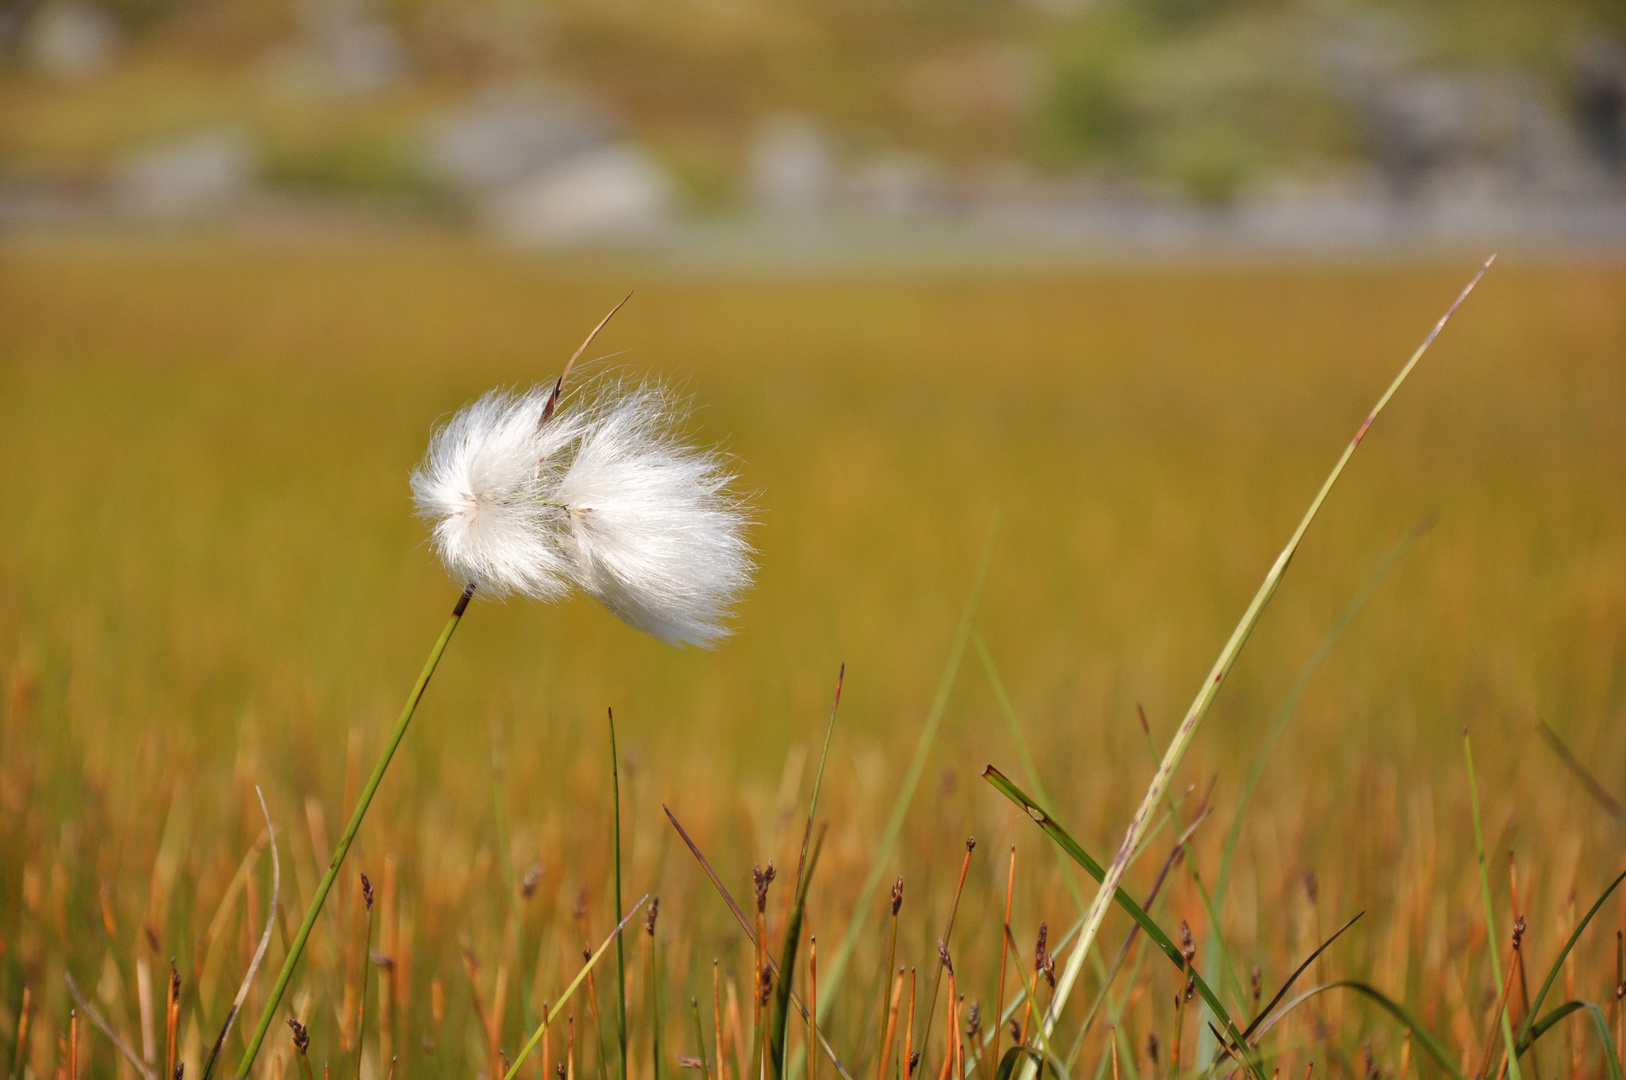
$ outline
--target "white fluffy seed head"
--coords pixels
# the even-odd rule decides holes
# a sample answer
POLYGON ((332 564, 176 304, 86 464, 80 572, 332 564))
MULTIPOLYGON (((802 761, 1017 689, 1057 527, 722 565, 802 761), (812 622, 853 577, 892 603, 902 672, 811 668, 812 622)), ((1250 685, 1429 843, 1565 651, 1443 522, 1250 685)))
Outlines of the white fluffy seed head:
POLYGON ((752 578, 746 506, 732 490, 735 478, 719 455, 684 445, 680 434, 687 417, 686 403, 661 386, 600 379, 566 401, 543 423, 550 386, 519 393, 492 391, 460 412, 434 433, 425 459, 412 476, 412 489, 419 513, 431 523, 433 546, 452 577, 488 596, 523 595, 543 600, 557 600, 577 586, 625 622, 665 642, 711 646, 728 634, 728 612, 752 578))

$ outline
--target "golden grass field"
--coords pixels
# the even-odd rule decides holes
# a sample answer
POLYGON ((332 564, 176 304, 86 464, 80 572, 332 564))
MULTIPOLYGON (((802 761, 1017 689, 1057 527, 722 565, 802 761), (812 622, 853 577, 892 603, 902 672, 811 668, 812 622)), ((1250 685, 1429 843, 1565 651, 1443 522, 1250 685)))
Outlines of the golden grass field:
MULTIPOLYGON (((846 930, 930 710, 996 519, 998 530, 974 627, 1008 693, 1056 816, 1098 859, 1110 856, 1182 711, 1332 462, 1383 387, 1473 270, 1471 263, 814 274, 699 273, 628 260, 569 265, 428 243, 396 249, 321 252, 128 244, 14 247, 0 257, 0 1050, 17 1078, 66 1076, 67 970, 134 1050, 162 1055, 164 978, 172 957, 181 978, 180 1058, 195 1079, 265 922, 270 873, 254 786, 261 786, 277 828, 285 921, 296 923, 358 788, 458 590, 436 566, 406 486, 433 424, 490 386, 545 380, 628 287, 637 294, 594 346, 613 363, 681 382, 697 399, 697 434, 725 445, 757 498, 761 579, 717 653, 664 648, 588 604, 475 603, 458 631, 373 807, 287 1000, 310 1023, 312 1067, 352 1076, 363 928, 357 871, 380 883, 361 1070, 368 1078, 490 1074, 484 1014, 508 1058, 612 924, 608 706, 620 736, 626 898, 661 896, 654 940, 635 922, 625 938, 631 1078, 676 1077, 679 1055, 696 1058, 695 997, 715 1077, 712 959, 719 962, 727 1075, 751 1073, 751 947, 660 810, 670 806, 744 905, 753 864, 777 862, 769 934, 777 943, 837 669, 848 666, 818 817, 830 827, 807 910, 825 964, 846 930), (29 1037, 13 1054, 26 984, 29 1037)), ((1255 964, 1267 998, 1322 937, 1365 912, 1298 984, 1363 979, 1403 1003, 1471 1076, 1491 1039, 1512 922, 1508 857, 1516 859, 1531 994, 1569 929, 1626 862, 1626 834, 1535 733, 1544 718, 1616 798, 1626 784, 1626 269, 1502 259, 1362 444, 1222 693, 1176 783, 1182 820, 1212 806, 1151 912, 1173 936, 1188 922, 1202 969, 1245 1022, 1255 964), (1398 543, 1432 520, 1345 629, 1295 709, 1249 806, 1221 920, 1234 979, 1222 978, 1203 900, 1264 733, 1346 605, 1398 543), (1486 924, 1461 737, 1472 735, 1496 924, 1486 924)), ((855 1078, 877 1075, 889 882, 904 878, 896 957, 921 975, 915 1047, 967 836, 978 838, 950 942, 961 991, 992 1026, 1010 845, 1017 846, 1012 928, 1027 978, 1039 920, 1058 938, 1094 892, 1036 826, 978 777, 987 762, 1030 785, 976 642, 965 651, 880 890, 857 913, 860 943, 842 985, 822 988, 830 1039, 855 1078)), ((1068 1069, 1073 1080, 1104 1076, 1111 1028, 1126 1080, 1199 1072, 1214 1051, 1197 1008, 1173 1009, 1180 974, 1149 950, 1129 961, 1068 1069)), ((1368 1000, 1333 990, 1295 1011, 1263 1041, 1268 1068, 1320 1075, 1445 1075, 1368 1000)), ((1616 898, 1589 928, 1549 1002, 1594 1000, 1619 1040, 1616 898)), ((573 998, 580 1076, 615 1080, 612 965, 573 998)), ((1600 1035, 1579 1012, 1522 1060, 1542 1078, 1601 1075, 1600 1035)), ((79 1075, 136 1077, 100 1032, 80 1024, 79 1075)), ((283 953, 277 936, 225 1054, 234 1063, 283 953)), ((1099 985, 1092 966, 1056 1028, 1065 1059, 1099 985)), ((1167 825, 1126 880, 1143 897, 1179 832, 1167 825)), ((280 1022, 258 1061, 262 1076, 300 1075, 280 1022)), ((940 1075, 946 993, 916 1075, 940 1075)), ((1114 911, 1096 952, 1110 962, 1131 923, 1114 911)))

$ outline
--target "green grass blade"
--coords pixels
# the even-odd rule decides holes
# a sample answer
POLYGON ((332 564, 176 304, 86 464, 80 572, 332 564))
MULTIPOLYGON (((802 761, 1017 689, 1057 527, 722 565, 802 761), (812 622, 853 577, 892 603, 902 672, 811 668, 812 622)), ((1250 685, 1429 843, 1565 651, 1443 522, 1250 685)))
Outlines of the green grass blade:
POLYGON ((1557 978, 1564 962, 1577 943, 1581 935, 1609 897, 1626 878, 1626 871, 1622 871, 1607 887, 1577 925, 1552 965, 1538 992, 1532 1000, 1526 1020, 1522 1026, 1518 1042, 1523 1047, 1531 1034, 1532 1022, 1557 978))
POLYGON ((623 930, 632 918, 648 899, 647 894, 625 915, 602 944, 585 963, 574 979, 570 982, 544 1020, 534 1031, 504 1075, 503 1080, 514 1080, 524 1063, 548 1028, 558 1017, 575 992, 614 942, 619 941, 623 930))
MULTIPOLYGON (((615 911, 619 917, 622 913, 621 814, 619 788, 618 754, 612 710, 607 710, 610 749, 611 753, 612 796, 614 801, 613 828, 613 845, 614 895, 615 911)), ((616 957, 616 981, 617 1031, 620 1067, 620 1080, 628 1080, 627 1065, 627 1036, 624 944, 618 934, 615 939, 616 957)))
POLYGON ((1582 1005, 1590 1013, 1596 1031, 1603 1045, 1606 1069, 1607 1080, 1622 1080, 1622 1068, 1618 1057, 1609 1023, 1601 1009, 1593 1003, 1586 1002, 1582 1005))
POLYGON ((822 981, 828 993, 821 995, 820 1012, 824 1014, 837 997, 837 992, 848 966, 877 889, 888 870, 888 863, 935 739, 971 633, 972 626, 992 559, 999 528, 997 516, 991 526, 981 562, 946 664, 909 768, 905 775, 867 877, 857 895, 848 924, 827 975, 822 981))
POLYGON ((1571 1014, 1584 1008, 1586 1003, 1578 1000, 1572 1000, 1554 1009, 1533 1023, 1525 1025, 1527 1033, 1521 1036, 1518 1046, 1519 1054, 1523 1055, 1546 1033, 1571 1014))
POLYGON ((1050 1024, 1067 1001, 1142 835, 1218 691, 1276 591, 1307 530, 1357 448, 1377 418, 1444 327, 1491 265, 1494 255, 1477 272, 1385 390, 1345 448, 1253 598, 1204 681, 1162 759, 1089 910, 1084 929, 1062 975, 1053 1000, 1053 1011, 1045 1020, 1050 1024))
POLYGON ((1350 980, 1342 980, 1313 987, 1290 1001, 1258 1028, 1255 1037, 1261 1038, 1282 1019, 1303 1003, 1320 994, 1335 989, 1351 990, 1374 1001, 1410 1031, 1414 1041, 1429 1055, 1452 1080, 1464 1080, 1463 1075, 1442 1045, 1403 1007, 1380 991, 1366 983, 1350 980))
MULTIPOLYGON (((1463 729, 1463 738, 1482 898, 1487 930, 1487 945, 1493 977, 1493 986, 1503 986, 1503 977, 1499 954, 1499 940, 1488 876, 1487 858, 1484 844, 1481 816, 1470 740, 1467 729, 1463 729)), ((1503 1007, 1498 1015, 1508 1059, 1508 1073, 1510 1080, 1522 1080, 1522 1074, 1517 1061, 1516 1044, 1507 1010, 1503 1007)))
MULTIPOLYGON (((1128 913, 1157 946, 1182 972, 1190 975, 1198 992, 1234 1042, 1240 1045, 1245 1043, 1242 1034, 1206 981, 1193 969, 1187 968, 1183 954, 1168 936, 1128 893, 1120 887, 1115 890, 1114 897, 1119 906, 1128 913)), ((1020 807, 1071 857, 1088 873, 1098 881, 1104 880, 1107 871, 1091 856, 1056 822, 993 766, 988 766, 982 774, 995 788, 1020 807)))

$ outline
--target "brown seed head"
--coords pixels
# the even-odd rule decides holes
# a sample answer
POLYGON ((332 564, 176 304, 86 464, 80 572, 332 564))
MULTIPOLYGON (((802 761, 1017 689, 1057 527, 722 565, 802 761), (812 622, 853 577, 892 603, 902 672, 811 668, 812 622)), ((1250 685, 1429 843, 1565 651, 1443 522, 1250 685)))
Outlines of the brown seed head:
POLYGON ((895 917, 899 912, 903 898, 903 879, 900 875, 893 884, 891 894, 891 912, 895 917))
POLYGON ((1512 938, 1512 945, 1513 951, 1518 952, 1526 929, 1526 923, 1525 919, 1522 915, 1517 918, 1513 929, 1512 938))
POLYGON ((1149 1033, 1147 1040, 1147 1052, 1150 1060, 1154 1067, 1157 1065, 1159 1058, 1159 1042, 1155 1033, 1149 1033))
POLYGON ((298 1052, 303 1055, 307 1052, 310 1040, 308 1029, 295 1018, 288 1018, 287 1024, 291 1030, 293 1044, 298 1052))
POLYGON ((1041 922, 1038 932, 1035 954, 1035 970, 1040 971, 1044 970, 1047 950, 1048 927, 1046 922, 1041 922))
POLYGON ((975 836, 967 837, 966 844, 966 849, 968 853, 974 850, 977 842, 975 836))
POLYGON ((1182 920, 1181 927, 1181 951, 1187 966, 1190 966, 1196 955, 1196 949, 1189 925, 1186 921, 1182 920))
POLYGON ((539 884, 543 874, 543 869, 539 863, 533 863, 527 871, 521 883, 521 892, 522 898, 528 900, 533 896, 539 884))
POLYGON ((910 1054, 910 1059, 908 1065, 908 1075, 912 1076, 918 1066, 920 1059, 920 1052, 915 1051, 910 1054))
POLYGON ((660 901, 658 896, 654 896, 651 900, 644 922, 644 928, 647 934, 653 939, 654 936, 660 901))
POLYGON ((975 1041, 979 1038, 981 1030, 980 1026, 981 1020, 979 1003, 974 1001, 968 1008, 966 1016, 965 1031, 968 1039, 975 1041))
POLYGON ((372 884, 364 872, 360 874, 364 903, 367 911, 372 912, 374 901, 374 893, 372 884))
POLYGON ((766 1006, 770 996, 773 984, 773 969, 771 964, 764 964, 759 973, 759 1001, 761 1005, 766 1006))
POLYGON ((951 976, 955 975, 951 957, 945 941, 939 940, 937 944, 938 955, 941 963, 951 976))
POLYGON ((768 889, 777 874, 772 861, 770 860, 765 871, 755 865, 752 870, 758 912, 765 912, 767 899, 768 889))

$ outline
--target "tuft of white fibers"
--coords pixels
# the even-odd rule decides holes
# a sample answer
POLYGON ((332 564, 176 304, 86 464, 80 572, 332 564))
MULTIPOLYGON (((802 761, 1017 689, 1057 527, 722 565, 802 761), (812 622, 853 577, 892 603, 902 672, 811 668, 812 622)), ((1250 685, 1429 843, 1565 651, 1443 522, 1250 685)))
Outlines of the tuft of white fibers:
POLYGON ((687 402, 662 385, 600 378, 546 414, 553 387, 536 387, 524 392, 490 391, 433 433, 426 456, 411 478, 418 513, 431 523, 433 547, 452 576, 487 596, 519 595, 556 601, 578 587, 631 626, 668 643, 711 647, 731 632, 726 623, 731 607, 751 582, 753 567, 746 503, 733 491, 736 478, 721 455, 684 444, 682 433, 689 415, 687 402))

